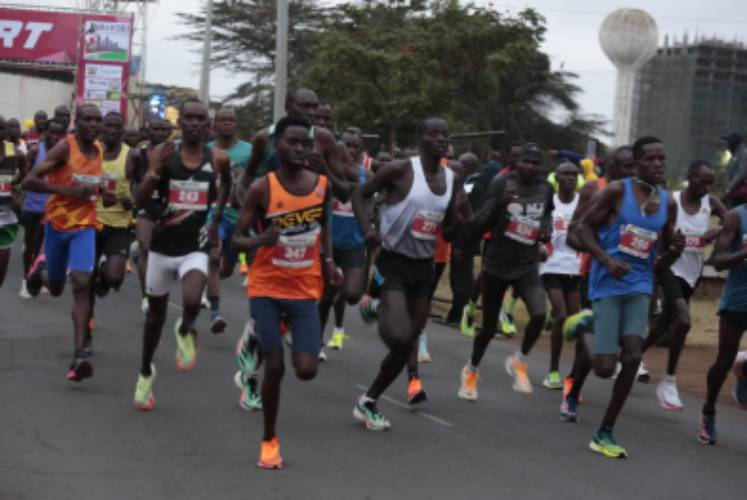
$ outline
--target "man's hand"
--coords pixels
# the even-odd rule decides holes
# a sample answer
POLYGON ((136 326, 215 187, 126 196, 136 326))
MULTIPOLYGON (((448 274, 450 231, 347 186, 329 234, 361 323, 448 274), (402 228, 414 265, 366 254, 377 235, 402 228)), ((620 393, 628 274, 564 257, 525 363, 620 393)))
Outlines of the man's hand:
POLYGON ((116 204, 118 200, 114 193, 104 188, 100 188, 100 194, 102 201, 104 207, 108 207, 112 206, 116 204))
POLYGON ((552 235, 552 233, 550 227, 542 227, 538 235, 538 242, 543 243, 549 243, 551 239, 552 235))
POLYGON ((714 241, 718 236, 721 230, 721 226, 717 228, 712 228, 707 231, 704 236, 705 243, 710 243, 714 241))
POLYGON ((380 246, 382 239, 380 234, 373 226, 370 227, 365 236, 365 243, 369 249, 374 249, 380 246))
POLYGON ((133 209, 134 207, 134 203, 133 199, 129 196, 125 196, 118 198, 117 202, 118 201, 121 204, 124 209, 128 211, 133 209))
POLYGON ((308 157, 308 161, 306 165, 306 168, 316 173, 321 174, 325 174, 326 170, 326 165, 324 157, 322 154, 316 151, 312 151, 308 157))
POLYGON ((329 284, 335 289, 339 289, 342 285, 344 281, 344 277, 343 273, 341 269, 337 267, 332 259, 327 258, 324 263, 325 271, 325 275, 329 281, 329 284))
POLYGON ((547 246, 548 245, 540 244, 538 249, 539 251, 539 258, 540 262, 546 262, 549 257, 550 253, 550 251, 547 246))
POLYGON ((608 256, 602 264, 606 267, 609 273, 615 278, 620 279, 629 272, 630 268, 629 264, 625 262, 616 259, 608 256))
POLYGON ((686 239, 685 235, 680 231, 682 230, 677 229, 673 237, 671 245, 671 250, 676 253, 682 253, 686 245, 686 239))
POLYGON ((166 164, 166 160, 176 149, 176 144, 170 140, 162 144, 160 148, 157 147, 152 149, 148 154, 149 165, 153 168, 149 168, 151 176, 157 180, 159 180, 166 164))
POLYGON ((515 198, 516 194, 515 188, 507 183, 503 191, 500 202, 500 205, 505 207, 515 198))
POLYGON ((90 201, 92 194, 92 190, 89 186, 81 185, 67 186, 65 190, 65 195, 71 198, 83 201, 90 201))
POLYGON ((276 224, 272 224, 259 236, 260 246, 265 246, 267 247, 276 246, 278 242, 280 234, 280 228, 276 224))

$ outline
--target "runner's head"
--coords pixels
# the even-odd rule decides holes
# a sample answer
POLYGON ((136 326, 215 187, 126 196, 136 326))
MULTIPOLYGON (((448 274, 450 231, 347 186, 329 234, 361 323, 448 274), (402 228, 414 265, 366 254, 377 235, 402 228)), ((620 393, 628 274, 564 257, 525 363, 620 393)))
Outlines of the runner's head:
POLYGON ((14 143, 18 142, 21 136, 21 126, 19 121, 15 118, 7 119, 8 136, 8 140, 14 143))
POLYGON ((172 133, 172 124, 166 120, 162 119, 156 119, 150 122, 149 127, 150 143, 154 146, 163 143, 168 140, 172 133))
POLYGON ((699 159, 691 163, 688 169, 687 175, 688 185, 686 189, 694 198, 701 198, 708 194, 715 181, 715 173, 713 167, 705 160, 699 159))
POLYGON ((318 97, 314 91, 305 87, 299 87, 288 92, 285 103, 285 109, 288 116, 302 117, 311 123, 315 123, 319 102, 318 97))
POLYGON ((535 178, 543 172, 542 163, 542 153, 536 143, 527 143, 521 147, 519 158, 516 167, 516 171, 519 177, 522 182, 528 182, 535 178))
POLYGON ((313 140, 310 136, 311 123, 303 117, 293 116, 286 116, 277 122, 274 135, 275 147, 279 159, 280 167, 284 166, 293 170, 302 169, 307 163, 308 157, 311 152, 313 145, 313 140))
POLYGON ((468 152, 461 155, 458 159, 459 163, 463 166, 465 178, 471 175, 477 171, 480 167, 478 158, 473 152, 468 152))
POLYGON ((507 151, 508 162, 507 167, 511 170, 515 170, 518 165, 518 162, 520 158, 522 153, 522 149, 521 145, 517 144, 511 144, 507 151))
POLYGON ((34 126, 37 133, 41 134, 45 132, 47 128, 48 124, 48 117, 46 111, 42 110, 38 110, 34 115, 34 126))
POLYGON ((424 119, 418 126, 417 131, 419 142, 420 152, 426 156, 435 157, 439 159, 444 157, 448 154, 449 140, 449 130, 446 121, 441 118, 435 117, 424 119))
POLYGON ((65 137, 66 131, 63 124, 54 120, 48 122, 44 137, 45 147, 49 150, 65 137))
POLYGON ((182 141, 186 144, 194 146, 204 141, 209 120, 207 106, 200 100, 196 98, 189 98, 182 103, 179 110, 179 125, 181 129, 182 137, 182 141))
POLYGON ((76 136, 78 140, 87 144, 92 144, 100 135, 102 123, 102 115, 98 107, 92 104, 83 104, 76 109, 75 122, 76 132, 76 136))
MULTIPOLYGON (((136 147, 140 141, 141 135, 139 130, 133 127, 127 127, 124 131, 123 138, 123 142, 130 147, 136 147)), ((107 118, 109 115, 107 113, 107 118)), ((105 123, 106 119, 105 117, 105 123)), ((106 122, 105 126, 106 127, 106 122)))
POLYGON ((4 117, 0 115, 0 142, 5 141, 8 139, 8 128, 7 123, 4 117))
POLYGON ((69 128, 71 121, 71 112, 69 107, 65 105, 60 105, 55 108, 54 112, 53 119, 64 126, 66 133, 69 128))
POLYGON ((372 169, 375 173, 381 168, 385 166, 392 161, 392 155, 387 151, 379 151, 376 155, 376 161, 372 165, 372 169))
POLYGON ((103 120, 103 124, 101 134, 101 139, 107 150, 114 150, 122 143, 125 131, 124 130, 124 117, 118 112, 112 111, 107 113, 103 120))
POLYGON ((332 114, 332 110, 330 105, 325 103, 319 103, 316 113, 315 122, 316 125, 330 130, 332 129, 332 123, 333 119, 332 114))
POLYGON ((579 170, 575 164, 571 162, 563 162, 556 168, 555 177, 558 184, 559 192, 565 196, 570 196, 575 190, 577 185, 579 170))
POLYGON ((354 163, 356 166, 360 164, 363 150, 363 144, 359 129, 355 127, 348 127, 342 132, 341 139, 354 163))
POLYGON ((217 138, 228 141, 232 140, 237 135, 237 119, 235 110, 230 107, 221 108, 216 114, 214 121, 214 131, 217 138))
POLYGON ((666 157, 663 142, 659 139, 652 136, 646 136, 638 139, 633 146, 633 155, 637 168, 637 175, 639 179, 652 185, 661 185, 666 181, 664 176, 666 163, 666 157))
POLYGON ((635 162, 633 158, 633 152, 631 146, 621 146, 614 150, 612 154, 608 156, 606 169, 607 171, 607 178, 610 180, 616 180, 628 177, 631 177, 635 175, 635 162))

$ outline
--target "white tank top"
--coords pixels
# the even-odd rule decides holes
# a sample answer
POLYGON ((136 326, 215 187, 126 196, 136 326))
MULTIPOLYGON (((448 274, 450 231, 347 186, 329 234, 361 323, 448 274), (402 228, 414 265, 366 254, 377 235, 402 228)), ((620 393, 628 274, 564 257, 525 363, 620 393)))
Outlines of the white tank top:
POLYGON ((576 192, 571 202, 564 204, 556 193, 553 198, 554 209, 552 214, 553 222, 553 228, 551 242, 551 252, 547 260, 540 265, 540 274, 553 274, 576 275, 580 274, 581 259, 579 253, 568 246, 566 241, 568 228, 572 217, 578 202, 579 196, 576 192))
POLYGON ((396 204, 383 206, 380 212, 380 230, 383 238, 382 245, 384 250, 401 254, 408 257, 417 259, 430 258, 434 255, 437 235, 440 231, 442 222, 451 199, 454 180, 454 172, 446 167, 439 167, 445 169, 446 190, 443 195, 437 195, 433 193, 427 183, 419 156, 412 156, 410 160, 413 173, 413 181, 409 192, 405 198, 396 204))
POLYGON ((676 227, 686 236, 686 246, 680 257, 672 264, 671 269, 674 274, 687 281, 691 287, 695 286, 702 273, 704 259, 705 241, 704 237, 709 228, 711 214, 710 197, 706 194, 701 200, 700 209, 693 215, 687 214, 682 207, 681 199, 682 191, 673 193, 677 206, 677 214, 676 227))

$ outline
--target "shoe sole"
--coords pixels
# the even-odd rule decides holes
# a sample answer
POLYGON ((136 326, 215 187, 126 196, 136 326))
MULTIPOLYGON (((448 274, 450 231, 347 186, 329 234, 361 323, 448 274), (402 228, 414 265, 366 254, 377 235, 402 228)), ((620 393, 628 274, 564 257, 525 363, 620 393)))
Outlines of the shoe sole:
POLYGON ((263 462, 260 459, 257 464, 258 467, 267 470, 278 470, 283 468, 283 466, 282 462, 276 464, 272 464, 263 462))
POLYGON ((408 398, 408 404, 413 405, 421 403, 427 401, 427 395, 424 391, 420 391, 411 398, 408 398))
POLYGON ((561 384, 557 385, 551 384, 549 384, 544 381, 543 380, 542 386, 550 390, 559 390, 563 389, 563 385, 561 384))
POLYGON ((671 411, 681 411, 685 408, 684 407, 683 405, 674 405, 669 403, 663 398, 657 394, 657 398, 659 402, 661 408, 671 411))
POLYGON ((589 449, 595 452, 600 454, 605 457, 610 458, 617 458, 622 459, 627 458, 627 453, 617 454, 612 454, 607 452, 601 447, 592 441, 589 444, 589 449))
POLYGON ((432 362, 432 358, 430 356, 424 357, 418 356, 418 363, 423 364, 428 364, 432 362))
POLYGON ((562 414, 558 416, 559 420, 569 423, 577 423, 580 421, 579 420, 578 416, 572 417, 574 416, 564 415, 562 414))
POLYGON ((474 396, 464 393, 460 390, 457 395, 459 399, 465 400, 466 401, 475 402, 479 399, 476 395, 474 396))
POLYGON ((215 321, 211 324, 211 332, 214 334, 220 334, 225 333, 227 327, 227 323, 224 319, 220 319, 215 321))
POLYGON ((701 444, 708 445, 714 445, 718 442, 715 440, 705 439, 701 436, 699 434, 698 439, 698 440, 701 444))
POLYGON ((133 405, 136 410, 143 411, 149 411, 153 408, 154 404, 154 397, 155 396, 151 395, 147 403, 143 404, 138 403, 133 401, 133 405))
POLYGON ((366 428, 370 430, 382 432, 390 430, 390 426, 377 427, 369 423, 369 419, 361 412, 357 408, 354 408, 353 417, 357 420, 365 424, 366 428))

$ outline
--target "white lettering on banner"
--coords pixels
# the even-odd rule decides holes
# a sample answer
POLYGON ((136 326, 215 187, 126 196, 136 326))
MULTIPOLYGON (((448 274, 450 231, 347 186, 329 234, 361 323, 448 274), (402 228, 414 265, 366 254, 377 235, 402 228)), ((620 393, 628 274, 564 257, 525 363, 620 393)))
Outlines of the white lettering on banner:
POLYGON ((440 226, 445 214, 426 210, 420 210, 416 215, 411 228, 411 235, 418 239, 431 241, 435 241, 440 226))
POLYGON ((202 211, 207 210, 208 202, 208 195, 209 183, 190 180, 172 180, 169 181, 169 205, 172 209, 202 211))
POLYGON ((618 250, 631 256, 643 259, 648 258, 658 238, 657 232, 644 229, 631 224, 628 224, 621 228, 622 232, 618 246, 618 250))
POLYGON ((528 245, 532 245, 536 242, 539 235, 540 226, 540 222, 536 220, 516 214, 512 214, 508 222, 504 235, 512 240, 528 245))
MULTIPOLYGON (((52 31, 54 24, 45 22, 29 22, 25 24, 25 29, 28 33, 23 44, 23 49, 30 50, 34 49, 39 41, 43 33, 52 31)), ((2 19, 0 22, 0 36, 4 48, 12 48, 16 39, 24 28, 24 23, 20 21, 2 19)))
POLYGON ((12 195, 12 187, 13 175, 0 175, 0 197, 7 197, 12 195))

